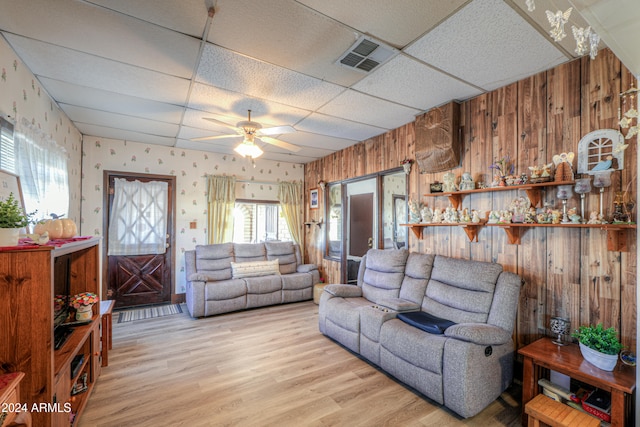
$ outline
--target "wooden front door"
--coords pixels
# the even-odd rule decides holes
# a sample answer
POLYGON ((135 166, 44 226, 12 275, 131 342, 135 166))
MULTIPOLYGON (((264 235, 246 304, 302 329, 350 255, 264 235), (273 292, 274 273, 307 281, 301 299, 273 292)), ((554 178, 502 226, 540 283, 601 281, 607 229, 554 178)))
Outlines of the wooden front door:
POLYGON ((116 256, 106 254, 107 262, 106 287, 106 294, 102 298, 115 300, 115 307, 119 308, 171 302, 171 295, 173 287, 173 274, 172 267, 174 231, 174 198, 175 177, 140 174, 133 174, 105 171, 105 178, 107 191, 105 215, 105 228, 106 248, 109 248, 109 224, 114 196, 114 180, 119 177, 130 181, 137 180, 142 182, 159 181, 168 183, 168 194, 166 230, 160 231, 166 235, 166 252, 161 254, 120 255, 116 256))

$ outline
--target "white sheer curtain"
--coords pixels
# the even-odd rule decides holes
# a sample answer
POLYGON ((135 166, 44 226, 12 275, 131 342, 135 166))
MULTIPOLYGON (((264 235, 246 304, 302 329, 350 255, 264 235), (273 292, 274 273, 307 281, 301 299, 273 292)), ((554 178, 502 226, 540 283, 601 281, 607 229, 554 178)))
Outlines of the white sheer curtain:
POLYGON ((15 173, 19 176, 25 203, 26 212, 38 211, 36 217, 41 218, 49 217, 51 213, 68 216, 69 202, 69 191, 67 161, 67 154, 64 148, 58 146, 56 142, 39 129, 31 125, 26 119, 24 117, 16 123, 14 135, 15 156, 16 160, 15 173))
POLYGON ((168 184, 164 182, 153 181, 149 182, 132 181, 116 178, 114 182, 114 197, 110 214, 108 237, 108 256, 129 255, 162 254, 166 252, 166 241, 168 206, 168 184))

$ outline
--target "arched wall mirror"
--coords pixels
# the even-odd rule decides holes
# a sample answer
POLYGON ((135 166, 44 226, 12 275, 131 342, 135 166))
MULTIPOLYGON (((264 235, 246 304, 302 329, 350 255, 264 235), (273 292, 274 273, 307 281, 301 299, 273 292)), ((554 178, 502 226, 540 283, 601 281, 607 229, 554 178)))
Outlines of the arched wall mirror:
POLYGON ((361 258, 370 248, 389 249, 398 249, 407 246, 407 228, 398 225, 407 222, 407 199, 408 185, 407 176, 401 168, 348 180, 329 183, 325 192, 325 218, 327 218, 325 230, 325 258, 341 262, 341 283, 355 283, 361 258))

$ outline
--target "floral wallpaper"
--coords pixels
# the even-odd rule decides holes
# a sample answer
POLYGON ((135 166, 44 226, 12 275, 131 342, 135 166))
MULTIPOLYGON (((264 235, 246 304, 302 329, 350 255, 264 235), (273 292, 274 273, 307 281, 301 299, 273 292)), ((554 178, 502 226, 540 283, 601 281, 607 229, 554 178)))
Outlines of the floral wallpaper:
POLYGON ((113 171, 171 175, 176 177, 176 256, 175 275, 176 293, 183 293, 185 284, 184 267, 184 251, 192 249, 199 244, 206 244, 207 237, 206 174, 235 175, 238 182, 236 189, 236 198, 265 201, 278 201, 278 182, 285 181, 304 180, 304 165, 257 159, 255 169, 248 160, 236 155, 229 155, 197 151, 178 148, 85 136, 83 142, 82 213, 81 223, 83 234, 103 235, 103 175, 105 170, 113 171), (196 222, 197 229, 189 229, 189 222, 196 222))
POLYGON ((0 37, 0 113, 11 122, 16 122, 23 117, 55 141, 59 145, 65 148, 68 158, 68 164, 70 195, 70 205, 66 216, 79 223, 81 196, 81 156, 82 136, 64 113, 40 85, 35 76, 26 67, 7 43, 4 38, 0 37))

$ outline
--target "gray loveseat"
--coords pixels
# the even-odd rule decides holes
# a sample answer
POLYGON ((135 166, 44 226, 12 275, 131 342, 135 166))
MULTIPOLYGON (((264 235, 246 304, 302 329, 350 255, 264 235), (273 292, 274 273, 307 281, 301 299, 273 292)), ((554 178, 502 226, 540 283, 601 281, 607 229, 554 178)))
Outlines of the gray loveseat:
POLYGON ((186 295, 186 303, 191 316, 198 317, 208 316, 245 309, 311 299, 313 295, 313 285, 319 283, 319 273, 315 264, 302 264, 299 246, 290 242, 267 242, 254 244, 240 244, 228 243, 196 246, 195 250, 185 251, 186 295))
POLYGON ((362 260, 358 274, 357 286, 338 284, 327 285, 319 301, 319 327, 320 331, 383 369, 398 379, 465 418, 474 416, 498 397, 511 383, 513 374, 514 346, 512 335, 522 280, 518 275, 503 271, 502 265, 416 253, 410 253, 406 250, 381 250, 371 249, 362 260), (427 316, 424 312, 456 324, 434 333, 429 333, 397 317, 427 316))

